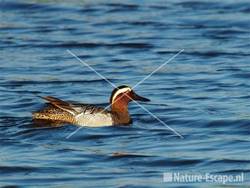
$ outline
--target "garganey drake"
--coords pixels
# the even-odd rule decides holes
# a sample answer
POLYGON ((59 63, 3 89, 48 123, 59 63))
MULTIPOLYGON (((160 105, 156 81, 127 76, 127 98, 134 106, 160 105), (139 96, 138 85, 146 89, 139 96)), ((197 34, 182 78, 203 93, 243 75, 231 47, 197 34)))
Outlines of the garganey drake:
POLYGON ((110 99, 110 106, 111 106, 110 110, 100 107, 95 106, 95 105, 74 103, 66 102, 51 96, 41 97, 48 102, 47 103, 46 107, 39 111, 33 113, 33 119, 41 121, 42 120, 53 122, 69 123, 74 124, 81 126, 96 127, 118 125, 129 125, 132 121, 129 114, 128 109, 128 104, 133 100, 143 101, 145 102, 150 101, 149 99, 142 97, 138 95, 133 91, 131 87, 124 85, 118 87, 113 90, 110 99))

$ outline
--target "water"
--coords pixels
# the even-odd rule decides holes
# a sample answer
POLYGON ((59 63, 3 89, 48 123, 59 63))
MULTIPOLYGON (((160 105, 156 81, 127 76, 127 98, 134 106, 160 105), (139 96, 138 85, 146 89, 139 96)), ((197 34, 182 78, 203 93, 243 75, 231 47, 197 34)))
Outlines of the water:
POLYGON ((239 187, 249 186, 250 162, 250 111, 250 81, 250 32, 250 2, 241 0, 199 1, 104 1, 6 1, 2 0, 0 6, 0 46, 1 50, 0 59, 0 146, 0 185, 18 187, 177 187, 223 187, 222 183, 193 183, 187 184, 163 182, 163 172, 231 174, 245 173, 245 182, 231 185, 239 187), (184 139, 180 138, 136 104, 130 104, 130 112, 134 122, 130 127, 83 128, 67 140, 66 137, 78 128, 72 125, 66 125, 62 127, 37 126, 31 122, 31 112, 39 109, 44 102, 36 96, 51 95, 66 100, 71 100, 98 104, 104 106, 108 105, 109 96, 113 88, 105 81, 67 52, 69 49, 116 85, 127 84, 133 86, 182 49, 185 50, 169 63, 138 86, 135 90, 143 96, 150 98, 152 102, 142 105, 182 135, 184 139))

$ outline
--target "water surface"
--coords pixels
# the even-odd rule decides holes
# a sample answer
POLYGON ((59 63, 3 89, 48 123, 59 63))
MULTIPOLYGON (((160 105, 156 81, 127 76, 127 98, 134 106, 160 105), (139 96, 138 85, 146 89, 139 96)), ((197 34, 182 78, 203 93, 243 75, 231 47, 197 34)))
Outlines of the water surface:
POLYGON ((215 187, 225 187, 221 184, 205 183, 173 184, 163 183, 163 172, 183 172, 226 174, 245 174, 245 182, 231 186, 244 187, 249 186, 250 162, 250 102, 250 65, 250 2, 245 0, 179 1, 91 1, 9 1, 1 0, 0 5, 0 71, 0 185, 18 187, 168 187, 215 187), (141 104, 148 110, 182 135, 183 140, 147 112, 134 103, 129 106, 134 123, 129 127, 83 128, 67 140, 66 137, 78 128, 72 124, 61 127, 38 127, 31 121, 31 112, 39 109, 43 102, 37 95, 43 96, 50 95, 66 100, 71 100, 107 106, 113 87, 87 67, 80 64, 78 60, 66 51, 70 50, 116 85, 128 84, 132 86, 144 78, 164 62, 178 53, 181 49, 185 50, 168 64, 138 86, 135 91, 151 100, 150 104, 141 104))

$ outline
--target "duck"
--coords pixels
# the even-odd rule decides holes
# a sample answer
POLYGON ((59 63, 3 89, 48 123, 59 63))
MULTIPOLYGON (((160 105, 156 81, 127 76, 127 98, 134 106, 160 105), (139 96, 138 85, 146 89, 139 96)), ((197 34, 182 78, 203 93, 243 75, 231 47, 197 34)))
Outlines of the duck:
POLYGON ((130 125, 132 122, 128 109, 128 104, 132 101, 138 101, 149 102, 150 100, 135 93, 133 89, 129 86, 125 85, 121 85, 113 90, 110 97, 109 106, 105 108, 91 104, 69 102, 50 96, 41 97, 46 101, 45 107, 38 111, 32 113, 33 120, 66 123, 72 124, 80 126, 93 127, 98 127, 120 125, 130 125))

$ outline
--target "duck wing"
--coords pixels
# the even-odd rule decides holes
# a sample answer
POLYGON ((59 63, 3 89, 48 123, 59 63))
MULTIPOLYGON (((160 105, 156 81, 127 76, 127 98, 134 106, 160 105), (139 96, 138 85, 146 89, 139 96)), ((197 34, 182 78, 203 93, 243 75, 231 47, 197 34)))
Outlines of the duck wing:
POLYGON ((70 103, 64 101, 54 97, 48 96, 44 97, 40 97, 42 98, 48 102, 52 105, 64 111, 66 111, 73 115, 74 115, 78 114, 76 110, 74 109, 70 103))
POLYGON ((96 105, 84 104, 72 103, 66 102, 57 98, 49 96, 45 96, 47 97, 40 97, 42 98, 48 102, 52 105, 73 115, 85 114, 102 113, 106 113, 109 112, 105 109, 104 108, 95 106, 96 105))

